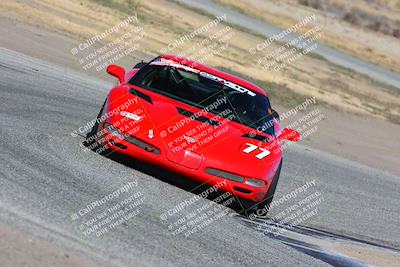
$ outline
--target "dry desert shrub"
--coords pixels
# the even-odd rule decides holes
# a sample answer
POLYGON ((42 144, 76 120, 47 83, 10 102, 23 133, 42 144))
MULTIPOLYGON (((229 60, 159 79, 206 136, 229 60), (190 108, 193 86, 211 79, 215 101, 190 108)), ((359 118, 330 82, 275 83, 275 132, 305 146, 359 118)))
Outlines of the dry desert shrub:
MULTIPOLYGON (((299 4, 330 13, 335 16, 339 19, 347 22, 354 25, 368 29, 374 31, 400 38, 400 21, 385 16, 385 12, 380 12, 381 14, 374 12, 368 11, 367 9, 349 5, 345 5, 341 3, 337 3, 331 0, 298 0, 299 4)), ((372 0, 362 2, 366 5, 374 8, 375 11, 378 6, 383 10, 390 8, 372 0)))

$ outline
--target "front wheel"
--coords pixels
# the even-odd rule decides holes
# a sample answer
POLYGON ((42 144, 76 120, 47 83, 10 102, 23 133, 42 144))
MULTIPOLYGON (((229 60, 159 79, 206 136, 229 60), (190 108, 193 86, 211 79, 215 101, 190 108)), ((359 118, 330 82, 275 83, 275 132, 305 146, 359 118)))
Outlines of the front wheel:
POLYGON ((264 200, 258 203, 258 207, 260 208, 264 208, 265 207, 268 213, 269 207, 273 199, 276 189, 280 175, 282 164, 282 159, 281 161, 273 179, 272 183, 267 192, 264 200))
POLYGON ((90 132, 87 133, 86 141, 89 146, 95 151, 100 154, 105 153, 103 152, 108 152, 108 149, 100 144, 98 141, 99 135, 98 131, 99 125, 101 122, 100 120, 104 113, 105 106, 107 101, 107 99, 106 99, 101 108, 96 118, 96 120, 90 132))
POLYGON ((270 207, 269 206, 271 203, 273 199, 276 189, 280 175, 282 164, 282 159, 272 181, 272 183, 267 192, 264 199, 261 201, 257 203, 250 201, 245 200, 241 200, 241 203, 244 209, 244 213, 250 213, 257 210, 262 209, 262 215, 265 216, 268 212, 270 207))

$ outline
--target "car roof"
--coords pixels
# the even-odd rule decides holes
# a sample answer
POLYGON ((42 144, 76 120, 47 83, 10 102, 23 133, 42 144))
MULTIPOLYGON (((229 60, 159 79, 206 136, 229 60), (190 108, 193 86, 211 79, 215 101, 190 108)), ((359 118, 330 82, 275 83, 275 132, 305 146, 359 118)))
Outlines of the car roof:
POLYGON ((195 61, 185 58, 172 55, 162 55, 159 57, 174 61, 182 65, 188 66, 192 68, 196 69, 212 74, 221 78, 237 84, 246 88, 254 92, 267 96, 266 92, 254 84, 236 76, 230 74, 211 67, 206 66, 199 63, 195 61))

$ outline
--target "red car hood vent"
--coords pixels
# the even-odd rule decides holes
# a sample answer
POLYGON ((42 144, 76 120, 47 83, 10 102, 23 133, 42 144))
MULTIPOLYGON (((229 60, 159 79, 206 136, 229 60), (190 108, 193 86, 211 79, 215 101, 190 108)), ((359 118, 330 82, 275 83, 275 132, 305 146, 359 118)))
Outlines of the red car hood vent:
POLYGON ((153 102, 150 96, 140 91, 133 88, 131 88, 129 92, 137 96, 138 97, 139 97, 148 102, 151 104, 153 104, 153 102))
POLYGON ((264 136, 256 134, 248 133, 243 135, 242 136, 242 137, 247 138, 253 139, 264 142, 267 142, 271 141, 271 138, 264 136))
POLYGON ((194 113, 190 111, 188 111, 184 109, 177 107, 178 113, 184 116, 189 117, 190 117, 195 120, 199 121, 203 123, 205 123, 211 126, 218 126, 221 124, 217 121, 213 120, 206 117, 197 115, 194 113))

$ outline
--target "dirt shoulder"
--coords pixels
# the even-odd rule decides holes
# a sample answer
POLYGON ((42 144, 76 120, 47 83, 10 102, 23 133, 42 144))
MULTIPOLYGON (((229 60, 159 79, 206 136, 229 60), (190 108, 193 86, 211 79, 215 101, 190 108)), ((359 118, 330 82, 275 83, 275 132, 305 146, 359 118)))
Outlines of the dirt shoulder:
MULTIPOLYGON (((400 143, 396 141, 400 135, 400 126, 365 114, 357 114, 334 108, 313 105, 284 121, 286 127, 313 110, 320 109, 324 117, 317 125, 317 130, 302 140, 302 144, 382 170, 395 174, 400 176, 400 167, 398 163, 400 156, 400 143)), ((0 39, 0 46, 10 49, 66 67, 103 79, 114 82, 114 78, 104 72, 90 71, 83 71, 76 58, 70 52, 71 47, 77 46, 78 41, 60 34, 35 26, 24 23, 3 13, 0 13, 0 35, 8 37, 0 39)), ((135 57, 125 57, 117 63, 127 68, 131 68, 134 63, 141 57, 145 59, 153 57, 150 53, 145 54, 139 54, 135 57)), ((272 103, 281 115, 289 110, 276 102, 275 97, 271 97, 272 103)))
POLYGON ((327 45, 349 53, 370 62, 398 72, 400 71, 400 32, 398 28, 400 16, 399 13, 400 4, 395 5, 394 1, 383 1, 379 0, 363 1, 323 0, 294 0, 272 1, 246 0, 215 0, 220 4, 224 5, 245 14, 287 29, 308 15, 315 14, 316 20, 323 28, 324 34, 320 40, 327 45))
MULTIPOLYGON (((210 22, 215 22, 217 18, 196 9, 170 1, 163 0, 143 1, 120 1, 116 0, 104 1, 97 0, 85 1, 72 0, 67 2, 62 0, 16 1, 5 0, 0 3, 0 11, 25 23, 84 42, 100 36, 129 17, 137 14, 139 22, 135 25, 141 27, 144 37, 134 43, 140 46, 135 52, 138 56, 132 60, 138 60, 150 55, 165 53, 185 56, 210 66, 221 68, 229 72, 233 71, 245 77, 251 77, 274 98, 276 103, 291 108, 308 96, 315 96, 323 103, 345 111, 361 113, 384 119, 400 124, 400 90, 373 80, 368 77, 338 66, 322 58, 300 49, 285 49, 282 44, 275 42, 269 45, 267 50, 280 58, 274 68, 266 64, 272 62, 260 55, 254 56, 249 51, 257 45, 265 41, 265 38, 246 29, 227 24, 228 18, 220 19, 210 26, 210 22), (127 7, 120 4, 138 3, 127 7)), ((116 32, 106 34, 90 48, 76 54, 75 64, 80 61, 87 63, 87 58, 95 46, 101 47, 113 43, 130 32, 134 23, 129 27, 121 28, 116 32)), ((65 48, 70 53, 78 43, 72 46, 53 47, 51 50, 65 48)), ((115 62, 119 64, 131 56, 125 56, 115 62)), ((85 73, 93 73, 93 69, 85 69, 85 73)), ((101 60, 98 55, 93 58, 101 60)), ((135 34, 131 40, 140 34, 135 34)))
POLYGON ((99 266, 99 265, 83 257, 70 252, 47 241, 35 238, 24 232, 3 224, 0 224, 0 253, 1 265, 11 267, 31 266, 32 267, 37 266, 43 267, 50 266, 48 267, 58 266, 62 267, 71 266, 83 266, 90 267, 99 266))

